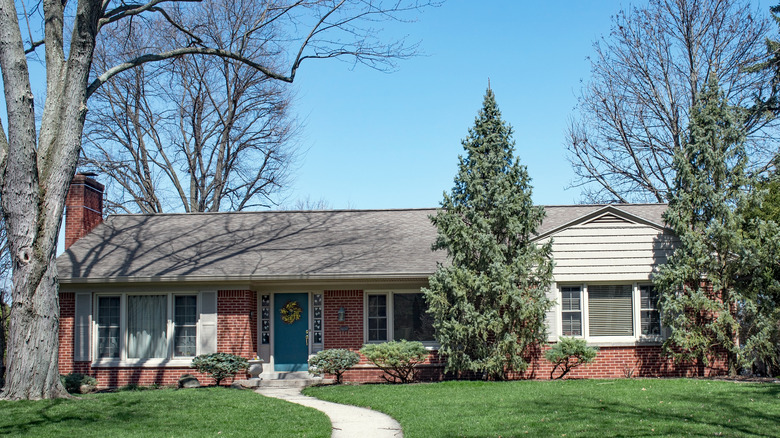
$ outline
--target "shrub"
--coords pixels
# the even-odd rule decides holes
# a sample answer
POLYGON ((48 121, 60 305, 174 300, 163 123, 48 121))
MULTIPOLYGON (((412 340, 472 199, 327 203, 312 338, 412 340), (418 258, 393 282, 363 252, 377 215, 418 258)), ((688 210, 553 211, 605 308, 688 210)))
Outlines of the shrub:
POLYGON ((95 387, 97 386, 97 381, 94 377, 78 373, 72 373, 60 376, 61 381, 66 390, 70 393, 78 394, 82 392, 81 388, 83 384, 84 385, 95 387))
POLYGON ((587 347, 585 340, 581 339, 566 337, 561 337, 559 341, 549 350, 545 353, 546 359, 555 365, 551 372, 550 377, 552 380, 556 370, 560 368, 562 372, 557 378, 561 379, 572 369, 580 365, 592 362, 595 358, 598 351, 598 347, 587 347))
POLYGON ((420 362, 424 360, 427 355, 427 351, 421 342, 401 340, 403 341, 394 341, 378 344, 367 344, 359 351, 365 356, 374 364, 385 372, 383 377, 387 382, 396 383, 408 383, 414 381, 416 377, 416 365, 420 362))
POLYGON ((233 377, 237 373, 248 368, 248 360, 242 357, 227 353, 213 353, 198 356, 192 360, 192 365, 197 371, 208 374, 216 381, 216 385, 219 386, 222 380, 229 377, 233 377))
POLYGON ((358 353, 345 349, 327 349, 319 352, 314 356, 309 359, 309 373, 316 375, 327 373, 336 375, 336 382, 341 383, 342 374, 349 368, 358 363, 360 359, 358 353))

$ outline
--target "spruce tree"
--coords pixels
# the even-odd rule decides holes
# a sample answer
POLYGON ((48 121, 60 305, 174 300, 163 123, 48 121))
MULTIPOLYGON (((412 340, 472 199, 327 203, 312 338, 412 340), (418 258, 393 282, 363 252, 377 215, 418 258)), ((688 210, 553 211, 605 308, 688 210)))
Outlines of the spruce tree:
POLYGON ((446 371, 475 373, 486 379, 502 380, 512 370, 522 371, 527 367, 526 356, 530 347, 546 342, 545 314, 554 304, 546 296, 552 277, 551 243, 537 245, 532 239, 545 214, 542 207, 534 206, 531 199, 532 189, 527 171, 513 155, 514 147, 511 127, 503 121, 492 91, 488 88, 483 105, 467 138, 461 142, 467 155, 459 157, 459 168, 451 194, 445 193, 440 210, 430 218, 439 231, 433 250, 447 250, 450 264, 439 266, 425 292, 440 348, 439 352, 446 360, 446 371))
POLYGON ((757 260, 766 260, 766 247, 749 232, 743 210, 751 201, 749 189, 752 180, 746 175, 743 126, 735 110, 728 105, 715 79, 711 78, 700 95, 699 102, 692 113, 687 136, 682 147, 674 154, 675 183, 664 218, 680 239, 680 243, 666 264, 662 265, 654 281, 659 290, 663 324, 670 328, 671 332, 664 345, 666 351, 677 359, 697 360, 706 365, 716 356, 726 353, 730 375, 734 375, 743 366, 749 365, 755 355, 768 350, 767 327, 740 333, 741 321, 746 313, 756 316, 759 293, 754 282, 746 281, 756 267, 751 264, 757 260))

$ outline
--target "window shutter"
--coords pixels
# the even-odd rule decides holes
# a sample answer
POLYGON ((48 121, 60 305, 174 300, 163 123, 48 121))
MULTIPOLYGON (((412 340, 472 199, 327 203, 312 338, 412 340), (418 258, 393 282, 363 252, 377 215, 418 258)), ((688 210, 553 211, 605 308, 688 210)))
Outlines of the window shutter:
POLYGON ((73 347, 74 361, 90 361, 90 356, 91 344, 90 340, 91 338, 90 334, 92 307, 92 293, 75 293, 75 300, 74 331, 74 343, 73 347))
POLYGON ((545 319, 548 330, 548 341, 557 341, 560 333, 559 328, 560 325, 558 321, 558 311, 560 304, 557 299, 557 290, 555 286, 551 286, 546 293, 548 299, 555 301, 554 306, 550 310, 546 312, 545 319))
POLYGON ((217 352, 217 291, 200 292, 201 309, 200 318, 200 325, 198 333, 198 354, 208 354, 217 352))
POLYGON ((589 336, 633 336, 632 286, 628 285, 588 286, 589 336))

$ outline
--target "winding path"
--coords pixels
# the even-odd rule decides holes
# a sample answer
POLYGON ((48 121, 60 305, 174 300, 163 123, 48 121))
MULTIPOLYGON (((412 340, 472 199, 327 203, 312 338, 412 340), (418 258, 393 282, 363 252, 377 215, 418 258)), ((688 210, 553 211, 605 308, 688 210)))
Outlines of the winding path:
POLYGON ((262 395, 276 398, 316 409, 323 412, 330 418, 332 425, 332 438, 402 438, 403 434, 400 424, 388 415, 369 409, 324 401, 311 397, 303 395, 298 388, 261 387, 255 391, 262 395))

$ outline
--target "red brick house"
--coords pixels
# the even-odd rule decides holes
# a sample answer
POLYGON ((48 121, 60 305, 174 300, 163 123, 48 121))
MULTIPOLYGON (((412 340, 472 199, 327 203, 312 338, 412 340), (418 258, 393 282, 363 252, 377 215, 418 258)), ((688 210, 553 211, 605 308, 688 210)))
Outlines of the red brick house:
MULTIPOLYGON (((443 379, 443 366, 435 355, 436 345, 421 291, 438 263, 446 262, 444 252, 430 251, 436 232, 428 218, 436 209, 364 210, 135 215, 114 215, 102 220, 102 186, 91 178, 77 174, 68 196, 66 216, 66 251, 56 259, 60 283, 60 372, 79 372, 95 376, 103 387, 129 384, 172 384, 187 371, 194 355, 219 351, 264 359, 267 378, 305 369, 308 356, 325 348, 359 349, 365 343, 396 339, 421 340, 433 353, 420 374, 427 379, 443 379), (281 321, 284 307, 300 312, 292 324, 281 321)), ((554 239, 555 279, 549 294, 558 303, 547 315, 551 343, 561 336, 578 336, 602 348, 595 362, 571 372, 572 377, 664 376, 720 372, 677 365, 660 355, 663 333, 650 278, 674 248, 677 239, 662 225, 663 204, 549 206, 537 240, 554 239)), ((347 381, 377 381, 381 373, 366 362, 344 374, 347 381)), ((548 378, 551 367, 538 351, 524 377, 548 378)))

